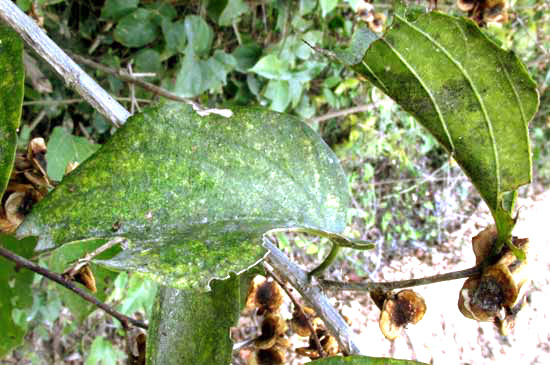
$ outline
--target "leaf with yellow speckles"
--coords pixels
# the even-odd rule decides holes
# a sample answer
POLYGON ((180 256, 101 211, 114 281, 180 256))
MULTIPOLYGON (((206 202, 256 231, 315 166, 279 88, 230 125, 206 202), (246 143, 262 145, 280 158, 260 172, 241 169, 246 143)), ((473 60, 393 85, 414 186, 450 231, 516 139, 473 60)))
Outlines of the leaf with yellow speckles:
POLYGON ((0 199, 7 186, 11 173, 15 157, 15 153, 17 140, 17 130, 19 126, 21 114, 23 98, 24 75, 23 64, 23 44, 17 33, 7 26, 0 24, 0 199))
POLYGON ((531 181, 531 156, 527 125, 537 111, 539 101, 536 86, 525 67, 514 53, 501 48, 486 36, 473 21, 436 12, 422 14, 401 8, 396 14, 391 28, 380 38, 364 28, 357 32, 350 48, 338 55, 340 59, 365 77, 418 119, 452 155, 472 181, 491 210, 499 231, 499 240, 501 244, 510 238, 514 222, 512 215, 515 190, 531 181))
POLYGON ((261 235, 272 229, 301 227, 338 233, 345 227, 345 213, 349 199, 346 179, 337 158, 317 134, 298 118, 257 108, 233 108, 233 117, 227 118, 212 114, 201 118, 187 105, 170 103, 154 107, 133 117, 97 152, 64 179, 58 187, 35 206, 18 230, 18 236, 39 235, 38 250, 53 249, 65 243, 86 238, 124 236, 131 241, 127 248, 115 257, 101 263, 115 269, 139 271, 160 282, 183 289, 205 287, 212 277, 227 277, 230 272, 240 272, 256 262, 265 254, 260 244, 261 235))

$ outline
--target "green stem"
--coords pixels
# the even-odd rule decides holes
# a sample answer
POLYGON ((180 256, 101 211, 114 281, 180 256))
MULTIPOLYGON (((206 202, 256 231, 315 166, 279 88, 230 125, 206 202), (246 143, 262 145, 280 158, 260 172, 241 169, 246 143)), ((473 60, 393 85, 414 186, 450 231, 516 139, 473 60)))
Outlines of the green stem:
POLYGON ((334 261, 341 248, 341 246, 331 241, 332 245, 331 250, 326 258, 314 269, 308 273, 308 277, 316 276, 320 275, 323 271, 331 265, 334 261))

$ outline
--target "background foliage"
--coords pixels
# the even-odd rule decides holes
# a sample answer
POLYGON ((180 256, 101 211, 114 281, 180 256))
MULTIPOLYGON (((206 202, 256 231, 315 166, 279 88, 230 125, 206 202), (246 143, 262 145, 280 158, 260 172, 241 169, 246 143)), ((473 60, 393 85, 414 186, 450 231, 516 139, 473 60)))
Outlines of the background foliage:
MULTIPOLYGON (((433 250, 471 212, 479 200, 457 166, 414 119, 381 93, 350 71, 318 54, 301 40, 332 51, 347 42, 359 21, 354 10, 360 1, 314 0, 257 2, 240 0, 214 1, 133 1, 110 0, 95 2, 48 0, 29 1, 17 0, 18 5, 42 22, 49 35, 63 48, 115 68, 129 69, 136 73, 155 73, 146 79, 186 97, 196 97, 203 105, 262 105, 277 111, 285 111, 306 119, 335 151, 345 167, 354 199, 347 214, 347 235, 381 242, 379 255, 374 260, 360 252, 347 252, 347 262, 361 275, 374 273, 380 266, 381 258, 399 257, 414 249, 433 250), (357 105, 362 106, 362 112, 335 118, 320 118, 328 113, 357 105)), ((107 121, 65 86, 40 60, 37 65, 51 85, 44 90, 27 81, 19 147, 24 148, 30 137, 41 136, 48 140, 48 171, 55 180, 60 180, 68 161, 83 160, 113 133, 107 121)), ((34 278, 33 307, 25 314, 31 328, 27 343, 11 356, 40 363, 44 359, 57 361, 73 356, 92 362, 109 352, 115 360, 122 356, 115 346, 121 342, 119 325, 97 312, 89 317, 79 314, 54 284, 34 278)), ((543 184, 550 182, 550 91, 549 49, 550 45, 550 19, 548 1, 521 0, 511 3, 512 20, 503 27, 490 27, 487 31, 505 47, 514 50, 526 64, 539 85, 541 108, 530 129, 534 144, 535 180, 543 184)), ((151 308, 156 285, 136 277, 121 274, 113 279, 114 289, 105 295, 122 313, 144 315, 151 308)), ((88 69, 89 73, 131 110, 155 101, 154 95, 96 70, 88 69)), ((326 254, 326 246, 305 236, 279 235, 288 252, 306 262, 326 254)), ((452 2, 439 2, 440 9, 452 14, 460 14, 452 2)), ((390 15, 390 2, 374 2, 375 10, 390 15)))

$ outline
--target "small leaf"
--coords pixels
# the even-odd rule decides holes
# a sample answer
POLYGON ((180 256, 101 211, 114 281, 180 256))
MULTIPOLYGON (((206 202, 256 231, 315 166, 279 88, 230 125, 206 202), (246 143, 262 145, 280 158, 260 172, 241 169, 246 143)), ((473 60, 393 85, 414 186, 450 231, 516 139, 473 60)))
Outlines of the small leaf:
POLYGON ((0 23, 0 198, 1 198, 7 186, 11 173, 14 162, 17 142, 17 131, 20 122, 23 98, 24 81, 23 58, 23 44, 16 32, 4 25, 0 23))
MULTIPOLYGON (((253 72, 268 79, 273 79, 282 80, 289 74, 288 70, 290 66, 288 63, 278 57, 274 54, 269 54, 269 55, 262 57, 249 71, 253 72)), ((286 77, 288 80, 290 77, 286 77)))
POLYGON ((100 148, 102 146, 89 142, 86 138, 74 136, 69 133, 62 127, 55 127, 48 142, 46 155, 47 165, 47 171, 49 178, 55 181, 61 181, 65 173, 68 163, 73 162, 81 163, 100 148))
POLYGON ((236 324, 242 306, 240 300, 240 279, 237 275, 222 281, 212 281, 212 292, 203 293, 192 290, 181 290, 165 287, 160 288, 153 309, 147 347, 148 364, 169 364, 180 365, 194 364, 198 365, 223 364, 229 364, 231 360, 233 343, 229 335, 231 326, 236 324))
POLYGON ((256 64, 262 53, 262 48, 258 44, 254 43, 249 43, 239 46, 231 53, 236 60, 237 64, 236 69, 241 72, 246 72, 256 64))
POLYGON ((126 354, 119 349, 115 347, 107 340, 103 336, 99 336, 94 339, 91 347, 89 355, 85 362, 85 365, 115 365, 119 363, 126 358, 126 354))
POLYGON ((186 42, 184 21, 180 20, 175 22, 165 19, 164 18, 161 25, 164 38, 166 45, 166 49, 173 54, 185 51, 186 42))
POLYGON ((209 51, 211 47, 214 36, 213 31, 203 18, 195 15, 190 15, 185 18, 184 24, 185 28, 185 32, 187 39, 188 43, 188 47, 195 53, 199 55, 203 54, 209 51))
POLYGON ((396 13, 393 27, 381 38, 373 42, 374 37, 366 30, 360 31, 346 57, 339 57, 345 62, 351 62, 355 70, 363 75, 418 119, 452 155, 472 181, 491 210, 499 231, 499 239, 501 243, 509 237, 513 224, 510 212, 502 206, 504 192, 512 191, 531 181, 531 157, 528 133, 528 124, 538 108, 538 94, 535 84, 526 71, 525 67, 513 53, 503 50, 484 35, 473 21, 463 18, 457 18, 435 12, 423 15, 412 11, 407 19, 396 13))
POLYGON ((161 58, 159 52, 152 49, 142 49, 135 57, 135 72, 147 72, 156 73, 158 76, 162 70, 161 58))
MULTIPOLYGON (((63 246, 52 252, 48 260, 50 269, 55 272, 62 272, 69 267, 71 263, 83 257, 88 253, 92 252, 107 241, 103 239, 96 239, 98 240, 81 241, 63 246)), ((93 311, 98 307, 86 301, 79 296, 59 285, 53 287, 58 293, 60 298, 69 309, 78 322, 82 321, 93 311)), ((90 266, 96 280, 97 291, 94 295, 101 301, 105 301, 115 279, 118 273, 112 271, 91 262, 90 266)), ((96 257, 99 259, 107 259, 113 256, 120 251, 120 247, 114 247, 96 257)))
MULTIPOLYGON (((14 348, 21 343, 26 332, 26 328, 22 328, 14 322, 12 313, 14 309, 19 310, 26 310, 32 306, 32 294, 31 287, 34 275, 33 272, 25 269, 16 270, 16 264, 0 256, 0 326, 1 330, 0 335, 0 358, 2 358, 14 348)), ((28 258, 32 256, 36 242, 34 238, 29 238, 18 241, 14 237, 3 234, 0 234, 0 245, 18 255, 28 258)))
POLYGON ((204 62, 200 59, 192 52, 188 52, 184 58, 177 75, 174 89, 175 93, 183 97, 196 97, 208 89, 205 87, 206 83, 204 79, 206 75, 203 75, 203 69, 205 69, 204 62))
POLYGON ((218 24, 222 26, 230 26, 233 22, 238 20, 239 16, 249 11, 248 5, 241 0, 229 0, 226 7, 225 7, 218 20, 218 24))
POLYGON ((212 277, 225 278, 232 272, 241 272, 265 254, 259 243, 263 234, 271 229, 301 227, 340 233, 345 225, 345 212, 349 199, 346 180, 336 157, 320 137, 301 121, 293 117, 256 108, 232 108, 234 115, 230 118, 212 114, 201 118, 188 105, 169 103, 154 107, 134 116, 95 154, 69 175, 55 189, 36 205, 19 228, 18 235, 40 235, 38 250, 57 247, 65 243, 92 237, 126 237, 131 241, 126 250, 104 264, 115 269, 147 273, 150 278, 181 288, 204 288, 212 277))
POLYGON ((116 20, 125 15, 138 8, 139 0, 106 0, 101 10, 101 18, 105 19, 116 20))
POLYGON ((320 3, 323 17, 326 17, 326 15, 336 8, 337 4, 338 4, 339 0, 320 0, 320 3))
POLYGON ((355 355, 350 356, 342 357, 339 356, 324 358, 312 361, 305 364, 320 365, 428 365, 417 361, 409 360, 403 360, 391 358, 371 357, 367 356, 355 355))
POLYGON ((131 13, 123 17, 118 23, 114 32, 114 39, 118 42, 127 47, 142 47, 150 43, 156 39, 159 33, 158 27, 153 20, 153 13, 150 11, 142 8, 138 8, 131 13))

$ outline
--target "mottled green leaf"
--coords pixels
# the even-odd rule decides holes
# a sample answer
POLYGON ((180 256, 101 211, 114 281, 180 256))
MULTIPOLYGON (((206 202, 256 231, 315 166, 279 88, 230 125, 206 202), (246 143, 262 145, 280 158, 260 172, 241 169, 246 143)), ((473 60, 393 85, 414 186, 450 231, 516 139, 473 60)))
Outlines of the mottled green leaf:
POLYGON ((146 272, 150 277, 180 288, 205 287, 212 277, 224 278, 231 272, 238 272, 257 261, 264 253, 258 242, 265 231, 277 228, 305 227, 340 233, 345 225, 345 210, 349 200, 346 180, 336 157, 316 133, 301 121, 293 117, 256 108, 234 108, 232 118, 226 118, 213 114, 203 117, 198 116, 188 105, 170 103, 154 107, 131 118, 100 150, 64 179, 60 185, 35 206, 17 231, 20 236, 40 235, 38 249, 43 250, 85 238, 123 236, 132 240, 126 250, 104 264, 117 269, 146 272))
POLYGON ((116 20, 126 15, 137 8, 140 0, 106 0, 101 10, 101 18, 105 19, 116 20))
POLYGON ((53 180, 57 181, 61 181, 65 173, 68 163, 73 162, 81 163, 99 149, 100 145, 94 144, 90 142, 85 138, 72 135, 66 131, 64 127, 55 127, 48 142, 46 155, 48 176, 53 180))
POLYGON ((169 364, 180 365, 194 364, 198 365, 227 364, 231 363, 232 347, 232 341, 230 337, 230 327, 235 325, 241 309, 240 296, 240 278, 235 275, 230 278, 222 281, 215 280, 211 283, 212 291, 204 293, 193 290, 182 290, 165 287, 160 288, 153 309, 147 346, 147 364, 169 364))
POLYGON ((17 142, 17 130, 19 126, 22 108, 24 84, 23 55, 23 45, 21 40, 15 31, 0 23, 0 198, 1 198, 7 186, 11 173, 15 157, 15 153, 17 142))
POLYGON ((280 80, 285 79, 289 79, 290 75, 288 71, 289 67, 290 67, 288 63, 281 59, 275 54, 269 54, 269 55, 262 57, 249 71, 253 72, 259 75, 268 79, 275 79, 280 80))
MULTIPOLYGON (((33 277, 33 272, 22 268, 17 271, 14 263, 0 256, 0 354, 1 359, 13 348, 17 346, 22 342, 26 329, 21 327, 14 322, 13 313, 14 310, 24 310, 32 306, 32 293, 31 288, 33 277)), ((36 240, 32 238, 28 238, 20 241, 11 236, 0 234, 0 245, 18 255, 28 258, 33 255, 36 240)))
POLYGON ((502 206, 503 194, 531 181, 531 158, 528 134, 528 124, 538 108, 538 96, 536 87, 520 60, 511 52, 503 50, 483 34, 475 23, 469 19, 452 17, 436 12, 421 15, 417 12, 407 18, 396 14, 393 27, 381 38, 373 42, 374 37, 364 30, 359 34, 346 57, 341 57, 418 119, 452 155, 472 181, 491 210, 499 228, 499 237, 505 240, 513 226, 512 214, 502 206))
POLYGON ((204 61, 199 58, 192 52, 188 52, 185 56, 176 77, 174 92, 183 97, 195 97, 207 90, 206 85, 207 72, 206 71, 207 67, 204 63, 204 61))
MULTIPOLYGON (((48 259, 48 265, 51 270, 59 273, 64 271, 75 261, 94 251, 97 248, 107 241, 103 239, 96 239, 98 240, 81 241, 65 245, 54 251, 52 253, 48 259)), ((80 322, 86 318, 89 314, 98 307, 84 300, 79 296, 59 285, 55 285, 54 290, 58 291, 59 297, 69 309, 77 321, 80 322)), ((101 301, 105 301, 116 277, 119 274, 91 262, 90 267, 95 277, 97 292, 93 294, 101 301)), ((110 249, 97 256, 98 259, 107 259, 113 256, 121 250, 118 246, 110 249)))
POLYGON ((158 76, 162 70, 161 55, 156 50, 150 49, 142 49, 135 57, 135 66, 134 70, 137 72, 145 72, 156 73, 158 76))
POLYGON ((142 47, 150 43, 155 40, 159 33, 159 26, 155 22, 153 17, 154 13, 148 9, 138 8, 131 13, 125 16, 118 22, 114 32, 114 39, 118 42, 127 47, 142 47))
POLYGON ((185 28, 185 32, 188 43, 188 48, 192 50, 195 53, 200 55, 205 53, 209 51, 214 37, 213 31, 203 18, 195 15, 190 15, 185 18, 184 24, 185 28))
POLYGON ((309 362, 306 364, 319 365, 428 365, 417 361, 409 360, 403 360, 391 358, 372 357, 366 356, 356 355, 351 356, 343 357, 330 357, 324 358, 309 362))

